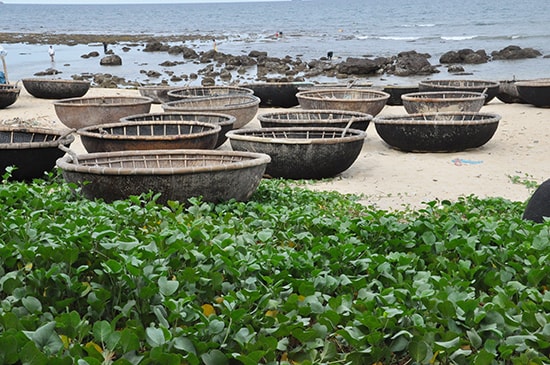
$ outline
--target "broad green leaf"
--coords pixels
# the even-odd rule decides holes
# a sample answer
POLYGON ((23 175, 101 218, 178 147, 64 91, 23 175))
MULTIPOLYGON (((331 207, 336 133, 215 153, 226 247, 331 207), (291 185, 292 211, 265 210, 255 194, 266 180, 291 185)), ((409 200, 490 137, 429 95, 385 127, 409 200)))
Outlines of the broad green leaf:
POLYGON ((166 342, 166 338, 165 338, 163 330, 159 328, 149 327, 146 330, 146 339, 148 344, 152 347, 158 347, 163 346, 166 342))
POLYGON ((93 329, 94 339, 98 342, 102 343, 106 343, 108 339, 108 338, 113 332, 113 331, 108 321, 100 321, 95 323, 94 324, 93 329))
POLYGON ((41 313, 42 311, 42 305, 40 301, 36 298, 31 296, 29 296, 22 299, 22 303, 25 308, 31 313, 34 314, 41 313))
POLYGON ((195 347, 190 339, 186 337, 178 337, 174 339, 174 346, 176 349, 185 351, 189 353, 196 354, 196 350, 195 347))
POLYGON ((409 343, 409 344, 408 348, 411 356, 414 360, 415 362, 420 363, 424 363, 427 359, 431 357, 430 349, 426 342, 422 341, 414 340, 409 343))
POLYGON ((39 350, 33 342, 29 342, 24 345, 22 349, 21 348, 20 359, 22 364, 35 365, 48 365, 48 358, 43 352, 39 350))
POLYGON ((273 231, 268 229, 264 229, 264 230, 258 232, 257 235, 259 240, 263 242, 267 242, 271 239, 273 235, 273 231))
POLYGON ((201 359, 202 359, 205 365, 226 365, 230 364, 227 358, 221 351, 214 349, 209 352, 202 355, 201 354, 201 359))
POLYGON ((160 277, 158 280, 159 289, 162 295, 166 296, 170 296, 176 292, 179 286, 179 282, 175 280, 169 280, 165 277, 160 277))
POLYGON ((36 344, 36 347, 42 351, 44 351, 48 354, 54 354, 63 349, 63 343, 58 335, 55 331, 56 322, 49 322, 40 327, 35 331, 23 331, 24 334, 36 344))
POLYGON ((444 349, 452 349, 458 346, 460 342, 460 338, 458 337, 456 337, 451 340, 447 341, 435 341, 435 344, 444 349))

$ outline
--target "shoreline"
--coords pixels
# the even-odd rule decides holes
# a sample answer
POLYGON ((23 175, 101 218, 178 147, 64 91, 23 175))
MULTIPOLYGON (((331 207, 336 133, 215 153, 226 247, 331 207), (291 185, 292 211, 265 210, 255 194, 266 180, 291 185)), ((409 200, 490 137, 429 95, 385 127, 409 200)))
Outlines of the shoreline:
POLYGON ((200 86, 204 77, 214 79, 215 84, 234 85, 266 81, 290 81, 333 82, 361 79, 370 81, 377 86, 415 84, 425 79, 465 78, 501 81, 537 78, 550 74, 550 58, 544 54, 540 57, 509 60, 492 60, 479 64, 440 64, 437 55, 430 55, 428 60, 436 73, 420 73, 401 76, 393 73, 391 69, 396 67, 397 54, 411 52, 404 49, 392 56, 355 54, 352 58, 380 62, 380 69, 368 73, 338 74, 336 68, 346 60, 336 55, 333 60, 327 60, 324 54, 310 59, 299 56, 283 56, 277 53, 279 42, 263 43, 245 43, 220 37, 216 39, 220 58, 214 57, 207 58, 212 49, 212 37, 198 34, 176 35, 129 34, 13 33, 3 32, 0 36, 8 53, 6 59, 12 80, 33 77, 49 76, 57 78, 90 79, 93 86, 106 87, 110 86, 135 88, 144 85, 200 86), (234 65, 225 61, 248 57, 251 52, 267 54, 269 66, 261 73, 256 65, 234 65), (104 57, 103 42, 107 43, 109 50, 122 59, 122 66, 104 66, 99 61, 104 57), (52 64, 46 56, 45 46, 53 43, 56 50, 56 62, 52 64), (183 51, 184 47, 199 54, 197 58, 185 58, 183 51), (450 71, 449 66, 461 66, 463 71, 450 71), (229 74, 228 78, 220 77, 221 73, 229 74), (94 79, 98 74, 100 81, 94 79))
MULTIPOLYGON (((485 145, 477 149, 453 153, 413 153, 401 152, 388 147, 377 134, 373 122, 367 129, 367 137, 360 155, 353 165, 337 177, 318 181, 307 181, 298 185, 309 189, 321 191, 337 191, 341 193, 359 195, 359 203, 385 210, 399 210, 405 208, 419 209, 425 207, 424 203, 436 200, 456 200, 464 196, 474 195, 480 198, 498 197, 514 201, 525 202, 534 191, 526 185, 533 182, 539 184, 550 177, 550 168, 546 157, 550 150, 545 142, 549 139, 550 108, 539 108, 526 104, 506 104, 494 99, 482 108, 482 112, 497 113, 502 117, 494 137, 485 145)), ((50 128, 65 128, 57 118, 52 100, 34 98, 22 88, 20 97, 13 105, 3 110, 0 121, 4 124, 14 118, 50 128)), ((85 96, 113 96, 117 95, 136 96, 140 93, 133 89, 113 89, 91 88, 85 96)), ((403 106, 385 106, 380 115, 405 114, 403 106)), ((71 148, 80 153, 85 152, 77 138, 71 148)), ((153 104, 150 112, 163 112, 160 104, 153 104)), ((257 116, 245 128, 259 127, 257 116)), ((282 109, 260 108, 258 114, 282 109)), ((230 150, 230 145, 227 141, 221 148, 230 150)))

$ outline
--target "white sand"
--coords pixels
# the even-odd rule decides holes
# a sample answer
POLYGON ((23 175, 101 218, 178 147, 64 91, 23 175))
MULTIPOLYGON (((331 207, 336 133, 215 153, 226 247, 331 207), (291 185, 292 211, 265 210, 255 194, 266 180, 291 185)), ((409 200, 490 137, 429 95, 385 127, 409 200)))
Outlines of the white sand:
MULTIPOLYGON (((524 184, 512 181, 514 177, 540 183, 550 177, 550 164, 547 160, 550 153, 549 137, 550 131, 550 110, 521 104, 506 104, 494 100, 482 108, 482 112, 493 112, 502 116, 498 129, 494 137, 482 148, 456 153, 405 153, 390 148, 379 138, 372 122, 367 131, 367 137, 361 155, 349 169, 335 178, 314 182, 306 186, 316 190, 330 190, 361 195, 361 203, 384 209, 400 209, 406 206, 416 208, 424 206, 424 202, 435 200, 455 200, 461 196, 475 195, 481 197, 501 197, 516 201, 525 201, 533 193, 524 184)), ((5 123, 16 118, 26 122, 32 121, 52 128, 64 128, 56 115, 52 100, 38 99, 29 95, 23 88, 20 97, 12 106, 0 110, 0 122, 5 123)), ((91 88, 85 96, 111 96, 116 95, 139 96, 138 90, 91 88)), ((386 106, 381 114, 405 114, 404 108, 400 106, 386 106)), ((71 147, 80 153, 84 152, 81 145, 77 140, 71 147)), ((150 112, 162 112, 161 105, 154 104, 150 112)), ((259 122, 255 119, 247 127, 257 127, 259 122)), ((260 108, 259 114, 275 110, 260 108)), ((228 142, 221 147, 230 148, 228 142)))

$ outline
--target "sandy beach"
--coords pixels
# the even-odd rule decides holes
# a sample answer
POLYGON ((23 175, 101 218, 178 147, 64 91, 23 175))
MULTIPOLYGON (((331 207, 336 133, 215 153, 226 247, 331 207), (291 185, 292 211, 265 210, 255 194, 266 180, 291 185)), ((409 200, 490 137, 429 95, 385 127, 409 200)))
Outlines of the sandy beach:
MULTIPOLYGON (((547 160, 550 148, 546 143, 550 133, 550 110, 522 104, 506 104, 494 99, 482 108, 482 112, 498 113, 502 118, 493 138, 481 148, 455 153, 406 153, 389 148, 376 133, 375 126, 371 123, 367 130, 367 136, 360 156, 350 168, 337 177, 306 184, 308 188, 326 191, 330 190, 360 195, 360 201, 364 204, 388 210, 423 207, 425 202, 436 200, 455 200, 461 196, 475 195, 479 197, 500 197, 515 201, 526 201, 532 192, 522 180, 540 183, 550 177, 550 165, 547 160)), ((52 100, 38 99, 30 95, 23 88, 17 102, 5 109, 0 110, 0 123, 14 123, 20 121, 53 128, 65 128, 57 118, 52 100)), ((134 89, 108 89, 92 88, 85 96, 110 96, 117 95, 138 96, 139 92, 134 89)), ((386 106, 381 113, 385 115, 406 114, 402 106, 386 106)), ((70 147, 79 153, 85 152, 78 140, 70 147)), ((162 112, 162 107, 154 103, 150 112, 162 112)), ((256 118, 245 127, 260 127, 256 118)), ((258 114, 269 112, 275 109, 260 108, 258 114)), ((227 142, 220 148, 229 149, 231 145, 227 142)))

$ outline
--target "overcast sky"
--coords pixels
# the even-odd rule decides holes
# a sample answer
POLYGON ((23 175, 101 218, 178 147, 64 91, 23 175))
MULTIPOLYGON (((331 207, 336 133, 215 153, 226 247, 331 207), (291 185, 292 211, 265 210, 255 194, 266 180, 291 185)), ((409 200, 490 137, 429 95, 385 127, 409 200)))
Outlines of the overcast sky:
POLYGON ((205 3, 228 2, 240 2, 263 1, 271 1, 269 0, 156 0, 101 0, 55 0, 1 0, 6 4, 117 4, 146 3, 205 3))

